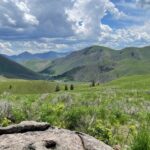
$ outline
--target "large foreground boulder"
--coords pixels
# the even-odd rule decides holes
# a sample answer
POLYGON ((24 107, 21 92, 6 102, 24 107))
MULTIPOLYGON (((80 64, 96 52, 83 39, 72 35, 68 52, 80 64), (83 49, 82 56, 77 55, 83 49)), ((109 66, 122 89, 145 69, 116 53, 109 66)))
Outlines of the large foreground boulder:
POLYGON ((52 149, 59 150, 112 150, 112 148, 90 136, 85 134, 73 131, 51 127, 48 123, 39 123, 31 121, 27 121, 21 123, 17 125, 10 126, 5 128, 0 128, 0 150, 45 150, 49 149, 54 150, 52 149))

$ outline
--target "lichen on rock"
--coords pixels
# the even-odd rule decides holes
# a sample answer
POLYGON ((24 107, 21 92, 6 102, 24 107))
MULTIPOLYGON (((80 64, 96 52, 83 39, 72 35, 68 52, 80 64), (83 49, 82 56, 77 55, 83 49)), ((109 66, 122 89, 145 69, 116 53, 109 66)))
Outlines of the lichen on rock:
POLYGON ((52 127, 47 123, 39 123, 32 121, 26 121, 17 125, 13 125, 5 128, 0 128, 0 150, 45 150, 49 149, 62 150, 111 150, 113 149, 109 146, 103 143, 88 135, 81 133, 64 129, 61 129, 52 127))

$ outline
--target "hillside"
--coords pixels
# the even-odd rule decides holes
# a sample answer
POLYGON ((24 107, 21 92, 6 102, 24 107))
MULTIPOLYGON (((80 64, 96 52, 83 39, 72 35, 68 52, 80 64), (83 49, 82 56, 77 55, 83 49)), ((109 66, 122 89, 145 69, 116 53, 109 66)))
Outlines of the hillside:
POLYGON ((10 60, 1 55, 0 56, 0 75, 3 76, 10 78, 16 78, 31 79, 38 79, 42 78, 42 76, 22 66, 17 63, 10 60))
POLYGON ((67 56, 70 53, 64 53, 51 51, 43 53, 37 53, 33 54, 26 51, 27 52, 24 52, 18 55, 11 55, 13 56, 3 55, 6 57, 16 62, 33 71, 38 72, 48 67, 49 66, 51 61, 55 59, 67 56))
POLYGON ((40 72, 42 70, 46 68, 50 65, 51 61, 52 60, 28 60, 30 61, 25 61, 19 62, 20 64, 29 69, 36 72, 40 72))
POLYGON ((110 80, 115 79, 119 77, 131 75, 137 75, 146 74, 150 73, 150 47, 138 48, 131 47, 120 50, 115 50, 105 47, 97 46, 93 46, 82 50, 74 52, 64 58, 62 58, 52 61, 51 65, 40 73, 48 74, 54 78, 57 79, 62 79, 80 81, 89 81, 94 80, 98 81, 103 82, 110 80))

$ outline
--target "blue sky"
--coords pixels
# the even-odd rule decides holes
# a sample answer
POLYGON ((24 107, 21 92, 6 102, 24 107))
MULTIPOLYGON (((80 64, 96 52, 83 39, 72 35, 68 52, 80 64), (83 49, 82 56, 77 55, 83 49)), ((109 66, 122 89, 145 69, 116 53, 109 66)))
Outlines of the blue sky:
POLYGON ((4 53, 9 55, 16 54, 26 51, 32 52, 33 53, 51 51, 62 51, 60 52, 79 50, 88 46, 95 45, 99 45, 111 47, 116 49, 120 49, 126 47, 134 46, 140 47, 150 45, 150 0, 0 0, 0 53, 4 53))

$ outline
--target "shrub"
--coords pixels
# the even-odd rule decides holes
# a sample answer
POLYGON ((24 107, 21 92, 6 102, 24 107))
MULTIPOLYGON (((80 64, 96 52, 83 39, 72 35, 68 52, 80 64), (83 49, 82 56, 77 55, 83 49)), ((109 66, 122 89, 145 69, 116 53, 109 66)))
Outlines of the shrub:
POLYGON ((101 120, 97 120, 91 127, 89 127, 88 131, 91 135, 104 142, 107 144, 111 144, 112 138, 112 133, 111 129, 107 128, 105 124, 104 126, 101 120))
POLYGON ((95 81, 93 80, 91 84, 91 87, 95 87, 95 81))
POLYGON ((59 92, 60 90, 60 88, 58 84, 57 83, 55 90, 55 92, 59 92))
POLYGON ((72 108, 67 111, 66 112, 64 116, 64 118, 65 124, 67 129, 73 130, 77 130, 83 128, 81 127, 85 128, 85 123, 86 125, 85 121, 85 117, 87 113, 85 109, 81 107, 82 108, 78 107, 73 107, 75 108, 72 108))
POLYGON ((9 87, 10 91, 12 89, 12 85, 10 85, 9 87))
POLYGON ((68 89, 68 85, 66 83, 65 87, 65 91, 69 90, 68 89))
POLYGON ((1 122, 1 126, 4 127, 5 127, 11 124, 11 120, 7 119, 8 118, 3 118, 1 122))
POLYGON ((0 118, 13 118, 12 113, 12 104, 10 102, 6 101, 0 101, 0 118))
POLYGON ((72 83, 70 86, 70 90, 74 90, 74 85, 72 83))

